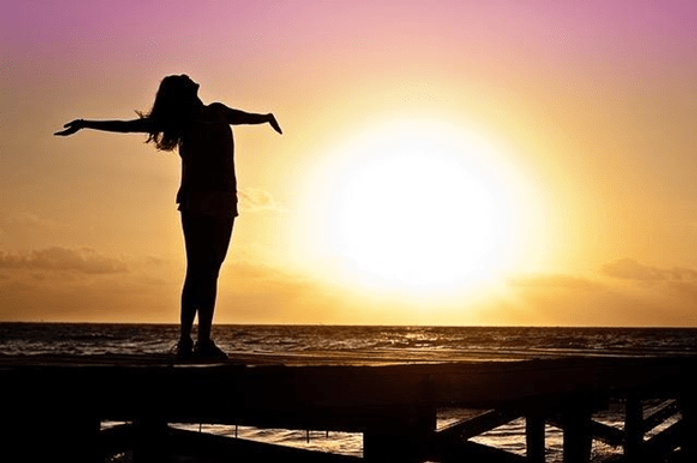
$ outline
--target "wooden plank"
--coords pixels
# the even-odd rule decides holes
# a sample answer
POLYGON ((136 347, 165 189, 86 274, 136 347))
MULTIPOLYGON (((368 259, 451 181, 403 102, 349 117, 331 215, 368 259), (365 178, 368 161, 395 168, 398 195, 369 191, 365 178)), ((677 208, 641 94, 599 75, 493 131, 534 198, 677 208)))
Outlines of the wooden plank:
POLYGON ((653 456, 655 458, 660 458, 664 457, 680 446, 684 428, 684 424, 681 420, 674 423, 667 428, 656 435, 646 442, 642 449, 643 453, 653 456))
POLYGON ((3 380, 7 375, 23 376, 49 382, 72 383, 79 390, 104 390, 112 395, 113 400, 96 403, 108 419, 110 414, 129 414, 144 406, 159 406, 172 415, 185 415, 193 410, 213 416, 222 407, 228 416, 243 405, 248 408, 288 410, 288 414, 301 412, 303 408, 360 407, 429 402, 437 406, 459 405, 480 408, 490 408, 538 397, 641 386, 650 388, 664 372, 665 377, 660 387, 677 387, 675 369, 686 369, 695 364, 686 361, 663 364, 634 362, 626 364, 608 360, 568 359, 563 361, 496 362, 478 364, 404 365, 372 366, 309 366, 303 367, 220 365, 172 365, 154 364, 72 365, 16 364, 0 371, 3 380), (204 396, 211 399, 204 404, 183 400, 185 388, 205 390, 204 396), (420 393, 427 382, 432 393, 428 397, 420 393), (85 381, 77 381, 77 376, 82 376, 85 381))
POLYGON ((514 420, 520 417, 520 413, 501 410, 490 410, 471 418, 463 419, 444 427, 436 433, 436 439, 440 441, 449 440, 465 440, 478 435, 514 420))
POLYGON ((643 418, 643 429, 645 433, 651 430, 679 412, 680 408, 677 400, 673 399, 668 399, 661 404, 660 408, 655 411, 650 415, 643 418))
MULTIPOLYGON (((590 425, 591 438, 598 440, 612 446, 618 446, 623 444, 625 435, 623 430, 599 422, 595 420, 591 420, 590 425)), ((561 429, 565 428, 566 424, 560 417, 550 417, 546 420, 551 424, 561 429)))
POLYGON ((524 460, 520 456, 479 444, 465 441, 469 438, 473 437, 500 426, 520 417, 520 413, 516 412, 496 410, 490 410, 472 418, 459 420, 441 429, 434 434, 430 460, 446 462, 455 461, 519 462, 524 460))
MULTIPOLYGON (((330 463, 357 463, 363 460, 359 457, 347 455, 334 454, 254 441, 185 430, 168 427, 163 434, 152 457, 156 459, 165 456, 175 456, 182 458, 203 458, 230 459, 236 462, 257 462, 266 458, 287 462, 330 463)), ((108 455, 129 451, 137 447, 141 432, 139 428, 131 424, 123 424, 102 431, 99 442, 103 454, 108 455)))
POLYGON ((202 458, 214 458, 218 461, 227 460, 244 463, 256 463, 260 461, 281 461, 289 463, 357 463, 363 460, 354 456, 334 454, 280 445, 252 441, 248 440, 177 429, 170 429, 165 449, 167 453, 175 455, 202 458))
POLYGON ((440 449, 439 453, 434 453, 429 460, 444 463, 481 462, 492 463, 529 463, 526 457, 508 452, 488 446, 472 442, 467 441, 440 449))
POLYGON ((591 423, 591 432, 593 438, 612 446, 619 446, 623 444, 624 438, 624 431, 620 429, 592 420, 591 423))

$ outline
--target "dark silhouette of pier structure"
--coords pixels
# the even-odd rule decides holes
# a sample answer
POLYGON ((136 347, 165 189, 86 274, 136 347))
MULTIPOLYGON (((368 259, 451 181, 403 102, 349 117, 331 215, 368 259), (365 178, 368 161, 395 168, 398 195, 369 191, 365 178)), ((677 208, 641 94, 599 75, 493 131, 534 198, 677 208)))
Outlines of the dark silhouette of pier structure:
POLYGON ((545 461, 545 424, 563 429, 563 461, 567 463, 591 462, 591 448, 594 438, 621 449, 620 462, 695 462, 697 394, 694 357, 646 358, 619 357, 567 358, 498 362, 404 363, 365 359, 350 360, 273 358, 258 356, 234 356, 226 362, 210 364, 179 364, 164 356, 102 356, 0 356, 0 381, 4 397, 2 424, 2 453, 12 461, 39 461, 102 462, 110 455, 129 451, 136 462, 182 461, 174 457, 185 455, 203 462, 241 461, 328 462, 522 462, 541 463, 545 461), (263 428, 363 432, 363 458, 323 453, 174 428, 171 423, 248 425, 263 428), (526 456, 474 443, 468 439, 524 416, 526 425, 526 456), (442 428, 436 428, 436 410, 450 407, 476 409, 479 413, 442 428), (622 427, 609 426, 595 419, 597 411, 619 406, 625 423, 622 427), (100 425, 107 420, 125 423, 109 428, 100 425), (662 424, 660 432, 646 433, 662 424))

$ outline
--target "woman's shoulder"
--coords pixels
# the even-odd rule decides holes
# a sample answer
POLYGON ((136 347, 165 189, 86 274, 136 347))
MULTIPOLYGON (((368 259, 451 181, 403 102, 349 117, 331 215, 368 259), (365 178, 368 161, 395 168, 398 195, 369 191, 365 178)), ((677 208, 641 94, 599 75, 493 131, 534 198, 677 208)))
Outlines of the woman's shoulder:
POLYGON ((212 102, 204 107, 204 112, 205 112, 209 114, 217 114, 215 115, 225 114, 225 112, 229 111, 229 108, 224 104, 220 102, 212 102))
POLYGON ((199 116, 203 121, 214 122, 226 120, 226 115, 229 110, 227 106, 222 103, 218 102, 213 102, 203 107, 199 116))

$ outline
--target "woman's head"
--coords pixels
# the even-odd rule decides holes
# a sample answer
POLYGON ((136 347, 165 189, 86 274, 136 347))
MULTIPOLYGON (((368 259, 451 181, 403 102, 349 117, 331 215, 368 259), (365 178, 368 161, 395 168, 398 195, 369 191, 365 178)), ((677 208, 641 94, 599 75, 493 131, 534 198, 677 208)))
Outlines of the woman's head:
POLYGON ((153 141, 158 149, 168 151, 177 147, 183 132, 190 124, 197 108, 201 103, 197 93, 199 85, 186 75, 169 75, 162 80, 158 89, 152 109, 147 115, 140 115, 152 119, 156 132, 150 134, 147 142, 153 141))
POLYGON ((156 103, 160 101, 166 104, 187 104, 196 100, 199 84, 195 83, 189 76, 183 74, 181 75, 172 75, 165 77, 161 82, 156 97, 156 103))

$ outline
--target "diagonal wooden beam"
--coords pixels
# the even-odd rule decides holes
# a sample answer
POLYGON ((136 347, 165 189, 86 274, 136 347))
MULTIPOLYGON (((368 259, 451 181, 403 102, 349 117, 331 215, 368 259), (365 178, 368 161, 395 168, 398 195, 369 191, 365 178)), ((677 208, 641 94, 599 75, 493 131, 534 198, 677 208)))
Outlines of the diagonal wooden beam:
POLYGON ((681 438, 683 437, 684 425, 683 419, 674 423, 667 428, 643 444, 643 452, 653 455, 664 457, 681 445, 681 438))
POLYGON ((447 426, 436 432, 436 439, 440 441, 459 439, 465 440, 483 433, 521 417, 521 413, 501 410, 490 410, 472 418, 460 420, 447 426))
MULTIPOLYGON (((624 438, 624 434, 623 430, 599 422, 591 419, 590 429, 591 429, 592 438, 612 446, 618 446, 623 444, 624 438)), ((563 430, 565 425, 561 419, 554 417, 547 418, 548 423, 563 430)))
POLYGON ((492 447, 468 441, 465 441, 442 448, 438 453, 433 453, 430 457, 431 460, 443 463, 480 462, 493 463, 530 463, 526 457, 492 447))
POLYGON ((643 426, 644 432, 647 432, 659 425, 669 418, 676 414, 680 411, 678 401, 674 399, 670 399, 663 402, 658 410, 643 419, 643 426))
POLYGON ((364 460, 358 457, 328 453, 248 440, 210 434, 170 428, 168 435, 167 446, 166 450, 175 454, 214 458, 219 462, 224 457, 237 462, 280 461, 290 463, 359 463, 364 460))

